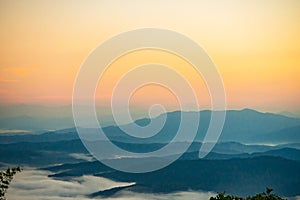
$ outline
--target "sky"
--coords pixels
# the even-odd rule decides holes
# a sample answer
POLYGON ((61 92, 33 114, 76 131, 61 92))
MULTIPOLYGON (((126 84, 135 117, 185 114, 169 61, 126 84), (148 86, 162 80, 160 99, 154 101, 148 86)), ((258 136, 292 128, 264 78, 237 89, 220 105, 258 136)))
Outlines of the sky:
MULTIPOLYGON (((300 1, 294 0, 247 0, 243 1, 233 0, 190 1, 168 0, 139 1, 135 0, 129 1, 89 0, 85 1, 69 0, 47 0, 43 1, 35 0, 22 1, 12 0, 0 0, 0 105, 11 104, 66 105, 72 104, 72 95, 74 82, 81 65, 91 51, 100 44, 114 35, 130 30, 147 27, 167 29, 184 34, 202 46, 218 68, 226 93, 228 109, 252 108, 265 111, 285 111, 294 112, 300 109, 300 55, 300 1)), ((133 66, 154 61, 168 65, 175 69, 181 69, 180 73, 188 80, 196 91, 201 107, 205 108, 210 106, 210 97, 202 77, 191 77, 194 73, 189 69, 190 65, 174 55, 159 51, 144 50, 124 56, 114 62, 101 81, 105 89, 96 92, 96 103, 106 105, 110 100, 111 90, 124 71, 120 66, 133 66)), ((149 85, 135 91, 131 99, 133 106, 148 106, 158 102, 171 107, 177 105, 173 94, 165 88, 161 88, 156 85, 149 85)), ((152 76, 163 76, 157 72, 152 72, 152 76)), ((147 76, 136 73, 136 77, 147 76)))

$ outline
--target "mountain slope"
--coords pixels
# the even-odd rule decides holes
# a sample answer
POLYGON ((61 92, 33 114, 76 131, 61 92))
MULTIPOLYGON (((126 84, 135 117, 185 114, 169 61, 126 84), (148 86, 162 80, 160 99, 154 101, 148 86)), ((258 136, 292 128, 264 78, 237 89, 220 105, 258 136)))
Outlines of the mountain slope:
POLYGON ((279 195, 288 196, 300 195, 300 163, 295 161, 288 160, 277 157, 256 157, 254 158, 222 160, 179 160, 167 167, 157 171, 143 174, 133 174, 121 172, 106 168, 101 164, 96 162, 57 166, 52 168, 46 169, 57 173, 50 176, 62 178, 66 176, 80 176, 84 174, 92 174, 119 181, 130 182, 134 182, 137 184, 129 189, 131 190, 141 192, 167 193, 177 191, 195 190, 214 191, 225 191, 230 194, 245 196, 262 191, 266 187, 272 187, 279 195))
MULTIPOLYGON (((233 141, 245 143, 266 143, 274 142, 278 143, 295 142, 295 143, 300 142, 300 119, 287 117, 280 115, 258 112, 253 110, 245 109, 239 111, 229 110, 227 113, 224 127, 221 135, 218 141, 233 141)), ((108 138, 113 141, 129 143, 167 143, 175 137, 180 124, 181 112, 177 111, 165 114, 151 120, 154 121, 161 120, 164 115, 168 117, 162 129, 155 135, 149 138, 139 138, 131 136, 122 131, 122 127, 114 126, 109 126, 102 128, 108 138)), ((34 142, 39 142, 54 141, 79 139, 75 129, 71 129, 67 132, 64 132, 57 135, 58 131, 50 132, 39 135, 0 136, 0 143, 10 143, 23 141, 34 142)), ((191 117, 194 115, 200 115, 200 120, 197 135, 195 139, 198 141, 202 141, 206 133, 210 121, 211 111, 206 110, 207 111, 195 112, 184 112, 187 117, 191 117)), ((91 140, 100 140, 105 138, 100 138, 96 129, 86 129, 83 131, 88 134, 91 140)), ((186 133, 185 133, 178 137, 176 141, 185 141, 192 132, 188 126, 186 133)), ((136 123, 143 126, 149 123, 149 119, 145 118, 136 121, 136 123)), ((132 126, 132 124, 122 125, 126 128, 132 126)), ((188 123, 194 123, 191 119, 188 123)), ((143 134, 142 132, 137 134, 143 134)))
MULTIPOLYGON (((238 111, 232 110, 227 111, 226 118, 223 130, 219 139, 219 141, 233 141, 245 143, 262 142, 267 142, 266 138, 271 137, 271 139, 273 134, 278 135, 278 131, 289 128, 293 130, 300 125, 300 119, 288 117, 280 115, 268 113, 263 113, 248 109, 238 111)), ((142 139, 133 138, 124 133, 119 127, 111 126, 104 129, 110 139, 124 142, 143 143, 147 142, 152 143, 158 142, 161 143, 165 143, 171 140, 177 132, 180 122, 181 112, 177 111, 175 112, 167 113, 167 120, 161 131, 156 135, 146 140, 142 139), (114 132, 113 136, 109 135, 114 132)), ((187 117, 191 116, 195 114, 200 114, 200 119, 199 126, 196 138, 197 141, 202 141, 205 135, 210 122, 211 113, 212 111, 205 110, 198 113, 188 113, 187 117)), ((296 129, 293 134, 287 134, 283 137, 277 139, 276 142, 281 143, 287 141, 300 142, 298 129, 296 129)), ((186 133, 179 137, 178 137, 177 141, 186 141, 187 135, 192 133, 188 129, 186 133)), ((142 119, 137 121, 138 124, 145 124, 149 123, 149 119, 142 119)), ((152 120, 159 120, 163 117, 160 116, 152 120)), ((192 119, 190 123, 193 123, 192 119)))

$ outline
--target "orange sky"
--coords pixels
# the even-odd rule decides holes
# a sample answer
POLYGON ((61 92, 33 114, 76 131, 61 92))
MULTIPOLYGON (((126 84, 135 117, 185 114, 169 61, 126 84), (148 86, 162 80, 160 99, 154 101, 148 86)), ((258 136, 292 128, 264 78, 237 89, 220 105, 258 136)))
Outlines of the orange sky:
MULTIPOLYGON (((240 1, 236 0, 204 1, 199 0, 191 1, 168 0, 164 1, 155 0, 151 1, 112 1, 30 0, 26 1, 8 0, 0 0, 0 103, 48 104, 71 104, 72 89, 76 75, 82 62, 97 45, 113 35, 133 29, 145 27, 165 28, 180 32, 190 37, 205 49, 217 66, 223 79, 226 91, 228 108, 233 109, 248 107, 265 111, 299 110, 300 94, 300 0, 250 0, 240 1)), ((173 64, 174 69, 180 67, 178 58, 156 52, 138 52, 130 58, 120 59, 121 66, 139 63, 139 61, 150 62, 146 60, 149 56, 167 64, 173 64)), ((147 105, 158 100, 149 88, 145 88, 134 95, 131 102, 138 104, 142 102, 147 105)), ((198 94, 203 106, 210 103, 208 97, 204 95, 205 87, 200 86, 198 94)), ((170 103, 171 95, 161 89, 161 103, 170 103)), ((116 66, 110 75, 116 77, 122 72, 116 66)), ((106 98, 109 91, 105 94, 97 93, 100 104, 102 99, 106 98)), ((107 78, 106 83, 109 89, 114 79, 107 78)), ((191 82, 195 84, 202 82, 192 78, 191 82)), ((187 75, 192 76, 187 69, 187 75)))

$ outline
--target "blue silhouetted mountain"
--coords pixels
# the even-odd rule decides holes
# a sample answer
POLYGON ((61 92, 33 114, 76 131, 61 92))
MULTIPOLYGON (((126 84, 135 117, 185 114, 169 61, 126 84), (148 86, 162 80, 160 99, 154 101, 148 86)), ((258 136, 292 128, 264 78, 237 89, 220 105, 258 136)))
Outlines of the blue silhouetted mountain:
MULTIPOLYGON (((267 143, 278 142, 276 143, 296 142, 300 142, 299 138, 300 124, 300 119, 287 117, 285 116, 268 113, 263 113, 248 109, 245 109, 240 111, 227 111, 226 119, 222 133, 220 137, 220 141, 235 141, 245 143, 267 143)), ((122 131, 120 127, 115 126, 111 126, 104 128, 105 133, 111 140, 116 141, 139 143, 167 143, 173 139, 180 125, 180 120, 182 112, 175 112, 167 113, 167 119, 162 129, 154 136, 146 139, 142 139, 131 137, 122 131)), ((200 118, 199 127, 195 141, 202 141, 205 135, 210 122, 211 111, 206 111, 202 111, 198 113, 191 112, 185 115, 186 116, 192 118, 194 114, 199 114, 200 118)), ((178 137, 176 141, 186 141, 187 135, 189 134, 193 134, 191 130, 187 126, 186 132, 178 137)), ((143 125, 150 124, 149 119, 142 119, 137 121, 138 124, 143 125)), ((152 120, 159 120, 164 116, 160 116, 152 120)), ((190 123, 195 123, 192 119, 190 123)))
MULTIPOLYGON (((292 118, 280 115, 268 113, 263 113, 248 109, 238 111, 232 110, 227 111, 226 119, 222 133, 218 141, 233 141, 245 143, 274 143, 300 142, 299 134, 300 128, 300 119, 296 118, 292 118)), ((142 126, 161 120, 166 115, 166 122, 160 131, 154 136, 147 138, 138 138, 129 135, 122 130, 123 127, 127 128, 133 124, 123 125, 121 127, 115 126, 108 126, 103 128, 103 130, 109 139, 116 142, 135 143, 167 143, 173 139, 177 133, 180 123, 182 112, 177 111, 161 115, 151 120, 146 118, 144 119, 137 120, 136 123, 142 126)), ((61 131, 53 131, 37 135, 29 134, 17 136, 0 136, 0 143, 9 143, 25 141, 30 142, 41 142, 52 141, 71 140, 79 138, 74 128, 61 131)), ((199 115, 200 119, 199 126, 195 140, 196 141, 202 141, 205 135, 210 122, 211 113, 212 111, 205 110, 200 112, 183 112, 186 117, 192 119, 194 115, 199 115)), ((88 135, 90 140, 102 140, 96 129, 86 129, 84 131, 88 135)), ((189 123, 183 135, 178 136, 175 142, 182 141, 187 141, 188 135, 195 134, 189 129, 189 123)), ((190 124, 197 123, 190 119, 190 124)), ((143 135, 143 131, 137 134, 143 135)))
POLYGON ((266 134, 262 135, 259 137, 253 137, 252 136, 251 141, 255 142, 257 141, 263 143, 275 143, 273 144, 280 143, 287 143, 296 142, 300 141, 300 126, 295 126, 297 127, 292 127, 283 129, 266 134))
MULTIPOLYGON (((8 165, 40 166, 54 165, 61 163, 72 163, 82 161, 87 159, 92 160, 92 157, 79 139, 74 140, 49 142, 23 142, 7 144, 0 144, 0 163, 5 163, 8 165)), ((217 143, 209 154, 204 159, 220 159, 243 158, 247 158, 267 155, 272 156, 285 158, 293 160, 300 160, 300 144, 295 143, 275 146, 257 145, 246 145, 234 142, 227 142, 223 143, 217 143)), ((116 144, 122 148, 129 149, 135 152, 150 152, 166 145, 159 143, 147 144, 121 143, 116 144)), ((109 142, 101 141, 94 141, 89 144, 97 146, 101 146, 103 153, 103 158, 107 159, 111 159, 118 157, 126 156, 126 154, 116 154, 109 150, 109 142)), ((180 159, 187 160, 194 160, 199 159, 199 150, 202 144, 198 142, 195 142, 191 144, 186 153, 183 154, 180 159)), ((177 155, 181 153, 180 150, 185 143, 181 142, 176 142, 166 155, 157 155, 161 158, 179 157, 177 155)))
MULTIPOLYGON (((87 174, 92 174, 118 181, 127 182, 135 182, 136 184, 129 188, 132 191, 139 192, 166 193, 178 191, 196 190, 209 191, 225 191, 230 194, 246 196, 263 190, 266 186, 271 187, 275 190, 277 194, 285 196, 295 196, 300 194, 300 173, 299 175, 300 166, 299 162, 276 157, 261 156, 262 157, 240 159, 240 158, 224 160, 178 160, 167 167, 157 171, 140 174, 135 174, 120 172, 106 167, 102 164, 96 161, 87 163, 73 164, 64 165, 47 168, 44 169, 54 172, 50 177, 65 178, 80 176, 87 174)), ((114 191, 109 191, 104 194, 108 195, 114 191)), ((129 159, 128 163, 134 163, 129 159)), ((101 192, 98 193, 101 197, 101 192)))
MULTIPOLYGON (((279 149, 274 149, 262 152, 246 153, 233 154, 223 153, 218 153, 214 151, 214 150, 205 156, 205 159, 222 160, 230 159, 235 158, 250 158, 262 156, 268 156, 279 157, 291 160, 295 160, 300 161, 300 151, 299 149, 287 148, 283 148, 279 149)), ((200 152, 197 151, 193 152, 188 152, 182 155, 180 159, 183 160, 195 160, 199 159, 199 153, 200 152)), ((228 145, 227 149, 230 149, 230 145, 228 145)), ((276 148, 280 148, 278 147, 273 147, 276 148)))
MULTIPOLYGON (((134 163, 135 159, 145 159, 145 165, 151 164, 159 159, 168 159, 179 154, 178 150, 181 145, 185 145, 188 134, 192 134, 189 129, 195 122, 191 120, 194 115, 200 115, 200 122, 195 140, 184 154, 175 162, 169 166, 158 171, 142 174, 130 174, 116 171, 97 161, 82 162, 92 159, 79 137, 74 127, 57 131, 50 131, 42 134, 0 135, 0 166, 17 165, 35 167, 46 167, 42 169, 53 171, 52 177, 57 177, 65 179, 76 176, 91 174, 119 181, 137 183, 129 187, 101 191, 91 194, 92 197, 108 197, 123 189, 139 192, 168 192, 194 190, 214 191, 218 192, 225 191, 230 194, 241 195, 245 196, 263 191, 267 187, 273 188, 278 195, 289 196, 300 195, 300 143, 299 139, 300 119, 269 113, 263 113, 247 109, 238 111, 228 111, 223 131, 219 141, 208 155, 203 159, 198 158, 200 148, 210 121, 211 111, 191 112, 184 113, 188 118, 188 125, 185 133, 175 140, 173 148, 165 155, 148 158, 129 158, 122 155, 115 155, 109 151, 109 142, 105 141, 100 137, 97 129, 87 128, 80 128, 86 136, 87 143, 94 147, 101 147, 105 158, 113 162, 121 160, 125 167, 131 168, 134 163), (272 144, 271 146, 261 144, 272 144)), ((153 122, 161 120, 164 116, 167 117, 165 124, 158 134, 146 139, 136 138, 126 134, 121 128, 130 128, 132 124, 120 126, 109 126, 102 128, 109 139, 121 148, 139 153, 144 152, 150 152, 163 147, 174 138, 180 125, 180 119, 183 113, 177 111, 164 114, 153 119, 137 119, 136 124, 146 127, 153 122)))

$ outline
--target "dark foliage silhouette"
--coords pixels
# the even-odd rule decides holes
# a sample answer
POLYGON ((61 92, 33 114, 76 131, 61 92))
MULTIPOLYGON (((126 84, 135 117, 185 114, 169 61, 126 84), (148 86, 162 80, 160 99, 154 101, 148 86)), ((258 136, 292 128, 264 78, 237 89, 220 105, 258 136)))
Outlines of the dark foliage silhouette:
POLYGON ((272 193, 273 189, 267 187, 265 192, 254 195, 256 196, 251 196, 244 198, 236 196, 225 195, 225 192, 221 193, 220 193, 215 197, 211 197, 210 200, 285 200, 279 196, 275 194, 271 194, 271 191, 272 193))
POLYGON ((7 170, 3 171, 0 172, 0 200, 6 200, 5 195, 6 192, 8 188, 10 183, 12 180, 14 176, 17 172, 21 172, 21 168, 19 167, 15 167, 17 168, 8 168, 7 170))

